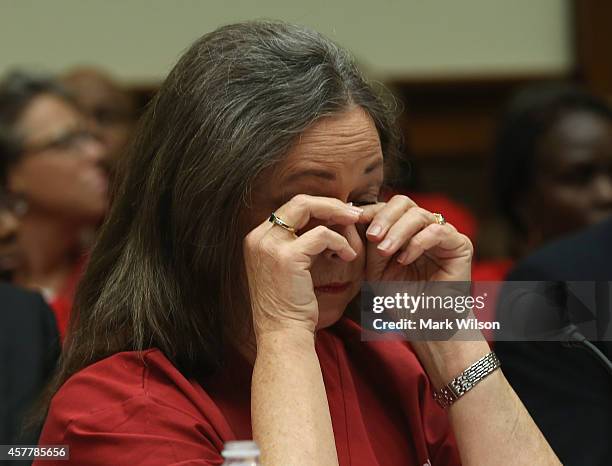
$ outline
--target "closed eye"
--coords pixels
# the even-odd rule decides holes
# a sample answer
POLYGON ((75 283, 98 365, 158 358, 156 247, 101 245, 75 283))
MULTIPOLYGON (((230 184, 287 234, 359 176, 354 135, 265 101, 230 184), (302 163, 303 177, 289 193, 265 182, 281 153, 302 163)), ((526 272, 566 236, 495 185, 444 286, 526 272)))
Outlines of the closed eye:
POLYGON ((371 205, 377 204, 377 201, 353 201, 353 205, 358 207, 362 206, 371 205))

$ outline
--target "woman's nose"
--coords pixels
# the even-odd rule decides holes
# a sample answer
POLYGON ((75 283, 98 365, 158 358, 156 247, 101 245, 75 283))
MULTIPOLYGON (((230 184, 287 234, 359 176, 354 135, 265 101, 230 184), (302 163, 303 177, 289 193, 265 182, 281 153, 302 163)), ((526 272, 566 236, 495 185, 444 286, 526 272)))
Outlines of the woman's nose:
POLYGON ((91 138, 86 141, 82 144, 82 148, 83 154, 87 159, 92 161, 96 163, 99 163, 105 159, 107 155, 107 150, 105 146, 101 141, 96 138, 91 138))

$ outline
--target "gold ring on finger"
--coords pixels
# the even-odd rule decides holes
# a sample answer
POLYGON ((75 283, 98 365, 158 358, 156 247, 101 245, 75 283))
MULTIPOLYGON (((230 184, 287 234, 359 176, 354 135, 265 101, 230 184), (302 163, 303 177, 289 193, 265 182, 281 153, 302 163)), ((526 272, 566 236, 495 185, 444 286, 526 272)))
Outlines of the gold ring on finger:
POLYGON ((440 213, 433 213, 434 216, 437 224, 442 225, 446 224, 447 223, 445 217, 440 213))
POLYGON ((272 212, 268 220, 275 225, 279 226, 295 235, 296 233, 296 229, 288 224, 277 216, 274 212, 272 212))

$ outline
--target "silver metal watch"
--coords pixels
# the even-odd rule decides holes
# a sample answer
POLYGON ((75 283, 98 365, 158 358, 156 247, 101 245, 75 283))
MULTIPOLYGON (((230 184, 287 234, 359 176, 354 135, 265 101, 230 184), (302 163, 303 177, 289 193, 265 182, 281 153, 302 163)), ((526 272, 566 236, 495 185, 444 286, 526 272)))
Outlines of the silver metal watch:
POLYGON ((465 370, 446 385, 433 393, 433 398, 445 409, 449 407, 477 384, 491 373, 500 367, 500 362, 494 352, 490 352, 471 365, 465 370))

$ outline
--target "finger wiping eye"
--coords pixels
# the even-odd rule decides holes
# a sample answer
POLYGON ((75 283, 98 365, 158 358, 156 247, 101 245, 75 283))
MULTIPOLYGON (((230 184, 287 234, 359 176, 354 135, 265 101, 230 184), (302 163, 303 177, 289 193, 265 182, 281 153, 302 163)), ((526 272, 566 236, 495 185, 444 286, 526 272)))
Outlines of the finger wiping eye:
POLYGON ((352 202, 353 207, 354 206, 359 207, 374 205, 378 203, 377 201, 356 201, 352 202))

